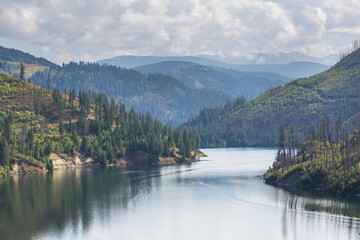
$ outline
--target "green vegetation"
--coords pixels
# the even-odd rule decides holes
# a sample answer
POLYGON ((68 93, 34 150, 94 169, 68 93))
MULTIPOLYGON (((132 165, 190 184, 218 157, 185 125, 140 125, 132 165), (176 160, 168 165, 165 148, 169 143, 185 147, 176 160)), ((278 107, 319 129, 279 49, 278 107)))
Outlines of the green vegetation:
POLYGON ((77 98, 74 90, 66 90, 63 95, 57 87, 52 91, 33 85, 0 72, 0 174, 4 175, 11 170, 12 165, 16 163, 25 163, 40 169, 52 169, 53 164, 49 157, 51 153, 55 153, 71 157, 79 153, 94 158, 96 162, 104 165, 115 162, 124 155, 139 152, 143 152, 149 155, 149 164, 156 164, 160 157, 182 156, 182 160, 194 157, 200 144, 198 135, 187 130, 181 131, 164 125, 158 120, 153 118, 149 112, 145 115, 136 113, 133 107, 128 113, 123 102, 118 103, 112 98, 110 102, 104 93, 97 94, 91 91, 79 91, 77 98))
POLYGON ((97 64, 91 64, 82 62, 76 63, 64 64, 60 66, 50 62, 43 58, 38 58, 18 50, 0 47, 0 60, 2 64, 0 71, 11 75, 18 78, 23 78, 35 84, 48 89, 58 87, 63 93, 66 89, 75 89, 76 92, 90 89, 98 93, 104 92, 110 98, 114 97, 117 102, 122 101, 128 106, 127 110, 130 110, 130 106, 133 106, 136 112, 145 113, 149 111, 164 123, 176 126, 190 118, 195 116, 202 108, 215 106, 224 103, 231 98, 230 96, 218 90, 195 90, 188 87, 176 79, 171 77, 160 74, 142 74, 137 71, 125 69, 113 66, 104 66, 97 64), (21 76, 21 66, 24 66, 24 72, 21 76))
POLYGON ((158 73, 167 74, 179 80, 191 88, 220 90, 234 97, 243 96, 247 99, 251 99, 259 95, 271 87, 283 85, 290 80, 290 79, 277 74, 266 72, 243 72, 230 69, 211 66, 204 66, 189 62, 173 61, 162 62, 133 68, 144 73, 158 73))
POLYGON ((202 147, 233 146, 276 146, 279 133, 278 131, 281 121, 287 129, 292 125, 294 126, 294 133, 299 141, 303 142, 312 131, 312 125, 320 120, 322 116, 327 115, 332 122, 339 116, 341 127, 348 133, 352 131, 357 125, 360 106, 360 48, 346 57, 329 70, 311 77, 299 79, 291 82, 282 87, 277 87, 273 88, 256 98, 244 104, 241 102, 232 107, 232 111, 215 111, 216 108, 207 111, 214 111, 219 113, 212 117, 210 122, 203 125, 205 115, 201 114, 196 118, 188 121, 184 126, 194 129, 201 135, 202 147))
POLYGON ((82 91, 90 89, 97 92, 104 92, 107 96, 112 97, 117 101, 121 100, 129 106, 133 106, 136 111, 144 113, 149 111, 154 115, 167 124, 176 125, 196 115, 204 106, 214 106, 225 102, 230 97, 222 93, 212 90, 197 90, 191 89, 174 78, 159 74, 142 74, 138 71, 119 68, 119 67, 80 62, 80 63, 71 62, 60 67, 53 68, 34 74, 32 80, 35 84, 43 87, 47 87, 47 81, 50 75, 51 86, 60 88, 62 92, 66 88, 78 91, 82 91))
POLYGON ((6 48, 1 46, 0 47, 0 59, 7 62, 15 62, 29 64, 46 66, 47 67, 53 67, 57 66, 57 65, 49 61, 44 58, 39 58, 32 55, 28 53, 23 52, 19 50, 6 48))
MULTIPOLYGON (((299 151, 296 155, 291 152, 291 140, 289 142, 287 154, 285 151, 285 142, 284 133, 280 133, 278 156, 272 167, 264 174, 264 178, 267 183, 289 185, 303 186, 327 190, 340 194, 356 194, 360 192, 360 135, 358 130, 354 130, 347 138, 341 135, 342 131, 336 123, 330 126, 328 118, 324 117, 317 126, 313 125, 313 132, 309 140, 299 147, 299 151)), ((288 134, 290 140, 291 138, 291 128, 288 134)), ((279 132, 284 132, 283 128, 279 132)))

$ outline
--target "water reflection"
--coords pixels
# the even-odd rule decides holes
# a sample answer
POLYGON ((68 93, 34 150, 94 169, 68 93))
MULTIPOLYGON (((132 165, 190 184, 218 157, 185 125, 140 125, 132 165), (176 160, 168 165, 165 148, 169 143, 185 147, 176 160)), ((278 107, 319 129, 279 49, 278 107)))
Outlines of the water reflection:
MULTIPOLYGON (((153 186, 160 187, 160 178, 152 178, 153 174, 159 176, 159 170, 142 169, 140 172, 138 169, 128 170, 112 168, 106 169, 94 169, 57 171, 53 173, 38 175, 15 176, 5 179, 0 182, 0 239, 24 239, 30 236, 37 237, 43 236, 50 232, 64 232, 67 226, 84 233, 90 228, 94 215, 98 215, 105 222, 112 211, 118 209, 126 210, 130 201, 148 194, 153 186)), ((136 204, 135 200, 132 204, 136 204)))
POLYGON ((282 227, 282 235, 283 239, 359 239, 360 227, 360 205, 359 198, 355 197, 341 196, 335 196, 328 193, 311 190, 292 187, 273 187, 277 194, 277 203, 283 207, 281 227, 282 227), (302 224, 306 228, 299 228, 302 224))
POLYGON ((203 161, 192 164, 164 167, 122 169, 116 168, 71 170, 39 175, 16 176, 0 180, 0 239, 148 239, 164 240, 171 239, 272 239, 277 240, 288 239, 358 239, 360 230, 360 204, 358 198, 333 196, 303 189, 274 187, 263 183, 261 175, 273 161, 275 151, 271 149, 212 149, 205 152, 210 156, 203 161))
POLYGON ((290 193, 287 197, 285 204, 286 209, 302 210, 314 212, 322 212, 331 214, 336 215, 346 216, 352 218, 360 218, 360 200, 358 197, 348 196, 337 196, 329 193, 316 191, 315 190, 295 188, 293 187, 284 187, 284 189, 290 193))

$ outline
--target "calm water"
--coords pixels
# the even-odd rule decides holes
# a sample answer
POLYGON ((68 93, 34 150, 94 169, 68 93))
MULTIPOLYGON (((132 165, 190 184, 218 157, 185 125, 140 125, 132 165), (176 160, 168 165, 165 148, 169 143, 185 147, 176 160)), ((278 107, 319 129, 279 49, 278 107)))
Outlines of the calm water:
POLYGON ((208 157, 194 164, 154 168, 120 169, 116 168, 57 171, 51 174, 35 175, 20 177, 10 177, 0 181, 0 239, 154 239, 158 240, 179 239, 275 239, 314 239, 318 240, 345 239, 360 239, 360 199, 335 197, 302 190, 278 188, 264 184, 261 176, 274 159, 275 151, 271 149, 247 148, 236 149, 204 149, 208 157))

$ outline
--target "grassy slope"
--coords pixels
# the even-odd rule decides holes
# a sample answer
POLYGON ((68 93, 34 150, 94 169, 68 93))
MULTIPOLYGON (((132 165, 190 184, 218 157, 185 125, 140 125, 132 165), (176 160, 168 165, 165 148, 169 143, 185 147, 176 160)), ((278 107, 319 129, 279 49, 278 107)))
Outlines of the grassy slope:
POLYGON ((53 107, 51 93, 44 89, 25 82, 18 79, 10 76, 6 74, 0 73, 0 114, 3 116, 9 111, 12 111, 15 122, 22 123, 31 119, 30 124, 39 124, 39 122, 47 117, 48 119, 53 121, 57 119, 58 115, 58 111, 53 107), (39 107, 41 110, 37 116, 34 112, 34 94, 40 106, 39 107))
MULTIPOLYGON (((52 98, 49 92, 42 88, 30 84, 10 76, 6 74, 0 73, 0 116, 5 116, 11 111, 14 121, 15 131, 19 132, 22 125, 26 123, 30 126, 38 125, 46 119, 54 121, 58 118, 58 111, 52 105, 52 98), (35 114, 34 109, 34 93, 36 97, 40 107, 42 110, 39 114, 35 114)), ((10 162, 14 163, 17 162, 25 162, 27 166, 27 170, 32 171, 38 171, 46 166, 41 162, 37 161, 14 150, 10 156, 10 162)), ((5 169, 0 165, 0 173, 5 174, 5 169)))

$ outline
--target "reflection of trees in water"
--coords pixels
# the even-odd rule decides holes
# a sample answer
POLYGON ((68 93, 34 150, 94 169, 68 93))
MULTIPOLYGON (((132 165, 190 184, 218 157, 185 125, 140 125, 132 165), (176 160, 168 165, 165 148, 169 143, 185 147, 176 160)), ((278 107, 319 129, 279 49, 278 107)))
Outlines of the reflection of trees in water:
POLYGON ((332 236, 333 233, 339 234, 340 232, 344 235, 344 229, 347 229, 346 236, 341 236, 350 239, 356 238, 359 236, 360 224, 360 203, 357 197, 350 197, 334 196, 327 193, 321 193, 311 190, 285 187, 286 192, 282 190, 282 198, 284 206, 282 217, 282 227, 284 240, 290 238, 296 239, 298 233, 302 236, 306 236, 306 231, 311 232, 311 229, 322 228, 325 226, 323 233, 327 236, 332 236), (306 225, 306 229, 299 229, 299 223, 302 223, 306 225), (306 224, 303 222, 305 218, 306 224), (327 223, 323 225, 324 221, 327 223))
POLYGON ((106 221, 114 209, 126 209, 130 201, 134 200, 141 195, 146 195, 150 193, 154 180, 156 185, 160 185, 159 178, 152 179, 151 176, 155 171, 134 172, 130 173, 123 169, 109 168, 104 169, 90 169, 61 171, 40 175, 16 176, 0 181, 0 239, 15 239, 28 238, 35 235, 40 236, 43 234, 54 232, 63 232, 66 227, 70 225, 72 229, 80 229, 85 232, 88 230, 95 216, 100 217, 102 221, 106 221))
POLYGON ((318 192, 311 190, 295 188, 283 188, 291 194, 287 194, 286 205, 286 209, 296 209, 314 212, 324 212, 335 215, 340 215, 349 217, 360 218, 360 203, 359 198, 355 197, 338 196, 334 195, 324 192, 325 193, 318 192))
POLYGON ((309 236, 314 237, 312 234, 322 233, 325 236, 319 236, 320 239, 326 239, 327 236, 333 239, 358 239, 360 231, 360 202, 358 197, 338 196, 325 192, 308 189, 285 186, 278 186, 266 185, 271 187, 266 190, 273 198, 279 207, 283 208, 281 219, 281 223, 283 239, 308 239, 309 236), (336 237, 340 233, 346 235, 336 237))

